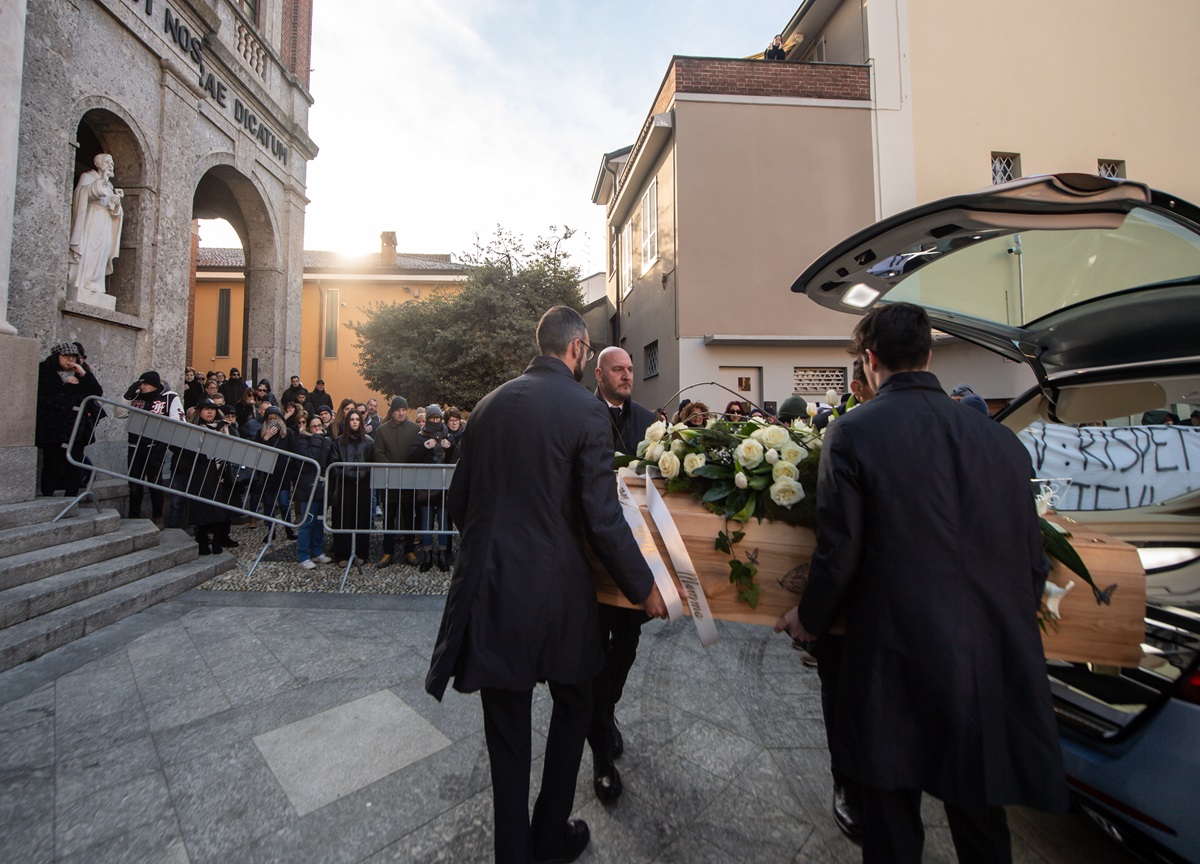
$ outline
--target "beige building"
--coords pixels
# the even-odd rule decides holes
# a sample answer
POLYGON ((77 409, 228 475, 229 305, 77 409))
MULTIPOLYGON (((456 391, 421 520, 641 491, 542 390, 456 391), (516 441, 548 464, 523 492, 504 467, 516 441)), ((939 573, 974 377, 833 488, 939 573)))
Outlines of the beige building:
POLYGON ((189 364, 201 372, 238 367, 248 379, 257 369, 258 377, 270 377, 275 392, 286 390, 291 375, 300 375, 303 385, 311 390, 320 378, 336 403, 346 397, 364 401, 375 396, 383 405, 392 394, 374 393, 358 371, 358 336, 348 325, 363 321, 366 311, 380 304, 400 304, 460 291, 466 278, 466 268, 446 254, 398 254, 394 232, 383 232, 380 253, 349 259, 330 252, 305 250, 304 255, 298 364, 273 376, 246 351, 245 331, 256 326, 248 317, 244 301, 244 257, 241 249, 198 248, 193 321, 188 347, 189 364))
MULTIPOLYGON (((602 344, 623 344, 638 368, 637 398, 646 405, 675 405, 681 386, 714 381, 755 402, 777 402, 794 392, 819 399, 829 388, 844 390, 851 362, 844 350, 855 318, 821 309, 788 289, 801 270, 836 241, 872 222, 927 201, 1028 174, 1071 171, 1129 177, 1200 201, 1200 180, 1188 172, 1184 150, 1199 131, 1200 113, 1172 94, 1195 91, 1199 74, 1185 57, 1200 33, 1200 6, 1186 0, 1149 4, 1133 17, 1115 0, 1047 4, 1034 0, 998 4, 937 0, 808 0, 783 28, 787 62, 673 57, 633 145, 603 156, 591 197, 605 208, 609 247, 606 274, 608 333, 591 333, 602 344), (1114 50, 1112 23, 1122 20, 1122 43, 1145 49, 1114 50)), ((1011 397, 1032 383, 1024 368, 951 340, 938 340, 933 367, 947 387, 966 380, 990 400, 1011 397)), ((683 394, 722 407, 733 395, 715 386, 701 386, 683 394)))

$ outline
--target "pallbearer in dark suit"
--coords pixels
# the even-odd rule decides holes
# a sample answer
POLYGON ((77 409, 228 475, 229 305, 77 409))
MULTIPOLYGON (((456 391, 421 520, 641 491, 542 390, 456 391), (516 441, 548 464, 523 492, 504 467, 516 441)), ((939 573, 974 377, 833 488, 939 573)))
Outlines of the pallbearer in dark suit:
POLYGON ((572 861, 586 848, 589 834, 583 820, 568 821, 585 737, 591 717, 591 683, 603 666, 594 585, 585 549, 587 542, 628 598, 656 617, 666 617, 666 608, 620 511, 612 471, 610 420, 603 405, 579 384, 591 351, 583 318, 569 307, 554 307, 538 322, 537 341, 542 356, 534 358, 525 373, 484 397, 472 413, 448 496, 448 510, 461 531, 460 550, 425 688, 440 700, 451 677, 459 692, 481 691, 494 798, 496 860, 501 862, 572 861), (548 682, 553 703, 542 781, 531 824, 528 811, 532 690, 540 680, 548 682))
MULTIPOLYGON (((593 789, 603 803, 614 802, 623 792, 623 783, 614 762, 624 751, 623 740, 615 718, 615 709, 636 656, 641 627, 648 620, 644 611, 601 604, 599 608, 600 639, 606 665, 593 684, 593 720, 587 736, 593 759, 593 789)), ((633 378, 633 360, 623 348, 613 346, 603 350, 598 356, 595 374, 597 385, 596 396, 609 412, 613 451, 632 455, 645 435, 646 430, 656 419, 655 413, 632 400, 633 378)))
POLYGON ((1003 805, 1065 810, 1066 789, 1036 613, 1048 571, 1029 482, 1032 472, 1029 454, 1009 430, 950 399, 928 369, 931 341, 929 318, 918 306, 900 303, 871 310, 856 327, 852 353, 862 357, 876 398, 830 423, 822 450, 818 491, 818 542, 804 599, 776 626, 805 641, 825 633, 841 608, 848 613, 835 706, 834 761, 862 787, 863 862, 920 862, 924 836, 920 812, 922 791, 942 799, 960 861, 1007 862, 1012 855, 1003 805))

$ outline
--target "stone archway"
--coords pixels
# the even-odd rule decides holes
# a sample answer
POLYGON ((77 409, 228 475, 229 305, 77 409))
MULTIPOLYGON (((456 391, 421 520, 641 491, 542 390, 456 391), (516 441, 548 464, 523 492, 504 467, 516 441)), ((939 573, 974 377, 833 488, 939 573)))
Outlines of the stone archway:
POLYGON ((289 307, 288 282, 282 263, 279 221, 272 212, 269 199, 253 180, 230 164, 215 164, 202 171, 193 198, 193 219, 223 218, 235 229, 241 242, 244 258, 244 301, 240 311, 243 327, 242 354, 234 363, 248 380, 256 367, 258 376, 278 381, 288 368, 298 368, 298 351, 289 351, 288 316, 289 307))

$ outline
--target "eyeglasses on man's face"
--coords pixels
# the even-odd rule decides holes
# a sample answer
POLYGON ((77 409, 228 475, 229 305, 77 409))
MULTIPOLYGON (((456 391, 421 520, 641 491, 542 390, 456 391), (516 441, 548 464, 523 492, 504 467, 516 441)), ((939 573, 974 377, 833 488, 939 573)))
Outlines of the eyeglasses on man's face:
POLYGON ((574 341, 578 341, 585 351, 585 362, 589 362, 594 359, 595 353, 589 343, 582 338, 578 338, 574 341))

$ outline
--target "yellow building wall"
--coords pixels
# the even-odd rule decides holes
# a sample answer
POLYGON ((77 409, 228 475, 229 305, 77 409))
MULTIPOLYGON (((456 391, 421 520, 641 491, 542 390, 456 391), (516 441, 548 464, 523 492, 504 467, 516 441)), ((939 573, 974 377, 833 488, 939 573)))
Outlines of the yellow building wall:
MULTIPOLYGON (((244 289, 242 281, 227 280, 218 282, 197 282, 192 352, 187 362, 202 375, 209 371, 221 370, 227 374, 231 367, 242 368, 244 315, 243 317, 244 289), (216 352, 219 292, 221 288, 230 288, 230 320, 229 353, 220 356, 216 352)), ((168 380, 176 387, 182 386, 183 378, 182 369, 173 375, 168 375, 168 380)))
MULTIPOLYGON (((384 407, 393 394, 379 393, 370 388, 358 371, 358 337, 348 324, 365 320, 366 310, 380 303, 418 302, 438 294, 455 293, 461 290, 462 282, 435 282, 419 278, 395 282, 376 282, 321 275, 306 277, 302 287, 300 369, 288 371, 283 380, 271 382, 277 395, 287 388, 291 374, 298 374, 304 386, 312 391, 317 380, 322 379, 335 404, 348 397, 364 402, 374 396, 384 407), (338 344, 336 357, 324 357, 324 297, 329 290, 338 290, 338 344)), ((242 346, 243 290, 240 282, 203 280, 197 280, 192 365, 202 373, 210 369, 220 369, 227 373, 230 366, 241 367, 242 346), (230 357, 211 359, 216 338, 217 294, 220 287, 232 287, 230 357)))

